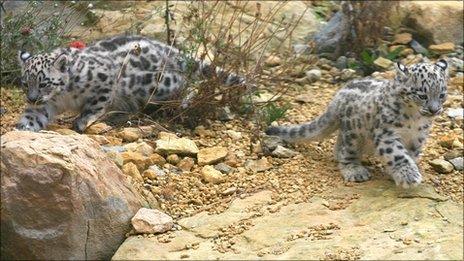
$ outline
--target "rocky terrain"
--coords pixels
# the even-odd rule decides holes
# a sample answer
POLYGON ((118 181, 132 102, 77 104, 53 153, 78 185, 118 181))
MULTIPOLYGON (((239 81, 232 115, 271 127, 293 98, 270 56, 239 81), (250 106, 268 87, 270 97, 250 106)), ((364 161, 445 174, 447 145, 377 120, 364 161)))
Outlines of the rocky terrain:
MULTIPOLYGON (((463 48, 451 38, 439 41, 441 35, 437 32, 434 44, 426 47, 451 61, 451 75, 445 112, 436 119, 420 163, 425 182, 417 188, 408 190, 397 188, 374 158, 365 162, 374 173, 373 180, 360 184, 343 182, 333 156, 334 138, 307 144, 289 145, 275 138, 263 136, 258 124, 235 114, 225 120, 209 120, 193 129, 165 124, 130 124, 116 128, 100 123, 94 124, 82 135, 70 130, 70 119, 64 118, 44 132, 36 134, 11 131, 24 106, 22 92, 16 89, 1 88, 2 229, 7 224, 10 236, 1 239, 30 244, 39 249, 53 242, 63 241, 63 249, 76 249, 71 253, 64 252, 54 257, 102 258, 118 260, 181 259, 463 259, 463 245, 463 93, 463 48), (42 206, 32 212, 40 222, 17 218, 35 206, 42 206), (77 218, 64 223, 59 216, 66 212, 78 213, 77 218), (49 231, 52 239, 32 237, 32 231, 49 231), (116 228, 110 231, 105 230, 105 222, 114 222, 116 228), (42 215, 42 209, 49 209, 54 216, 42 215), (101 244, 102 235, 108 235, 108 244, 101 244), (82 220, 92 220, 83 226, 82 220)), ((339 88, 348 81, 362 76, 348 65, 348 57, 340 57, 334 62, 321 57, 301 74, 289 73, 281 87, 272 82, 262 84, 259 99, 274 99, 277 105, 289 105, 290 109, 278 122, 300 123, 319 115, 339 88)), ((132 9, 112 10, 95 10, 106 15, 95 28, 104 28, 104 23, 115 24, 110 34, 125 30, 132 20, 147 15, 155 3, 147 2, 132 9)), ((412 34, 405 31, 394 34, 388 44, 391 49, 402 47, 400 59, 406 64, 430 60, 419 52, 412 34)), ((380 56, 375 62, 373 77, 391 79, 394 75, 391 61, 380 56)), ((270 75, 283 71, 284 58, 277 54, 266 59, 264 73, 270 75)), ((293 68, 307 68, 304 52, 294 63, 293 68)), ((311 13, 304 18, 314 22, 313 28, 320 26, 311 13)), ((143 30, 164 30, 153 26, 154 22, 146 25, 143 30)), ((44 252, 35 255, 45 259, 55 254, 44 252)), ((417 16, 410 15, 418 27, 423 21, 417 16)), ((301 35, 309 35, 308 30, 301 29, 301 35)), ((423 26, 430 31, 437 29, 423 26)))

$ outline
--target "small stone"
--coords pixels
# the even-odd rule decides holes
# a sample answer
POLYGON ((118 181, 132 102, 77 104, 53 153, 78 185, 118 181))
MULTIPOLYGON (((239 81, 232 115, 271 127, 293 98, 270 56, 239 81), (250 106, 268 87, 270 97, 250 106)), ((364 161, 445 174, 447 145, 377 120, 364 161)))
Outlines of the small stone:
POLYGON ((261 143, 263 151, 268 154, 275 150, 278 145, 283 146, 284 144, 282 139, 278 136, 269 136, 267 135, 262 137, 261 143))
POLYGON ((201 173, 204 180, 209 183, 218 184, 223 182, 224 180, 224 176, 221 172, 217 170, 213 167, 209 165, 207 165, 202 168, 201 173))
POLYGON ((303 103, 309 103, 313 101, 314 96, 308 93, 306 94, 302 94, 298 95, 295 97, 295 101, 303 103))
POLYGON ((281 64, 281 58, 277 57, 279 56, 272 55, 268 57, 265 61, 265 65, 272 67, 276 66, 281 64))
POLYGON ((272 168, 272 164, 269 163, 267 159, 267 158, 264 157, 258 160, 247 160, 247 162, 245 164, 245 168, 253 172, 260 172, 268 170, 272 168))
POLYGON ((106 137, 102 135, 99 135, 87 134, 88 137, 94 140, 101 145, 107 145, 111 143, 109 139, 106 137))
POLYGON ((219 110, 218 115, 219 120, 224 121, 229 121, 234 119, 235 117, 235 116, 227 105, 219 110))
POLYGON ((463 156, 463 151, 455 150, 454 151, 450 151, 446 153, 445 152, 444 158, 449 161, 452 159, 463 156))
POLYGON ((242 134, 243 133, 232 130, 226 130, 226 134, 231 138, 234 140, 239 140, 242 138, 242 134))
POLYGON ((313 69, 311 70, 310 70, 305 73, 306 77, 310 82, 314 82, 320 79, 322 75, 322 74, 321 70, 317 69, 313 69))
POLYGON ((121 131, 118 134, 119 137, 123 139, 123 141, 128 142, 132 142, 136 141, 141 138, 142 138, 142 134, 140 130, 138 128, 128 127, 130 128, 125 128, 121 131))
POLYGON ((156 165, 151 165, 153 166, 149 166, 148 170, 152 171, 156 176, 162 176, 166 175, 165 169, 164 171, 161 167, 160 167, 156 165))
POLYGON ((445 160, 441 159, 436 159, 428 163, 433 167, 433 169, 437 172, 443 174, 449 173, 453 171, 454 167, 451 163, 445 160))
POLYGON ((441 54, 453 52, 455 50, 455 46, 454 43, 450 42, 448 42, 444 43, 435 45, 431 45, 427 48, 430 50, 437 53, 441 54))
POLYGON ((190 155, 195 155, 197 154, 199 150, 194 141, 191 140, 186 138, 173 138, 171 135, 169 138, 156 140, 156 149, 155 151, 162 154, 169 154, 190 155))
POLYGON ((135 143, 135 142, 133 143, 129 143, 123 146, 126 150, 140 153, 145 156, 149 156, 154 153, 154 148, 145 142, 139 142, 135 143))
POLYGON ((356 71, 352 69, 343 69, 341 73, 340 79, 344 81, 347 81, 353 79, 356 75, 356 71))
POLYGON ((410 48, 406 48, 400 52, 400 55, 404 57, 406 57, 406 56, 414 54, 414 50, 410 48))
POLYGON ((348 64, 348 60, 346 56, 342 56, 338 57, 335 64, 336 68, 337 68, 341 70, 345 69, 346 67, 347 69, 348 64))
POLYGON ((135 180, 142 182, 143 182, 143 178, 140 173, 137 167, 134 163, 130 162, 128 163, 123 165, 122 169, 123 173, 131 177, 135 180))
POLYGON ((179 138, 176 134, 167 132, 160 132, 158 135, 158 139, 165 140, 173 139, 177 139, 179 138))
POLYGON ((216 134, 212 131, 207 129, 202 125, 200 125, 196 127, 194 131, 195 134, 201 137, 212 137, 216 134))
POLYGON ((461 157, 459 157, 449 160, 449 162, 453 165, 456 170, 461 171, 464 169, 464 159, 461 155, 461 157))
POLYGON ((230 195, 236 192, 237 190, 237 188, 235 187, 231 187, 221 192, 222 195, 230 195))
POLYGON ((124 164, 131 162, 135 164, 140 171, 144 171, 142 170, 146 169, 147 157, 143 156, 141 153, 129 151, 124 151, 126 152, 121 153, 121 155, 123 159, 124 164))
POLYGON ((382 57, 378 57, 374 62, 375 65, 383 69, 388 69, 392 66, 393 62, 390 60, 382 57))
POLYGON ((172 229, 174 224, 173 219, 168 215, 156 209, 141 208, 135 215, 131 220, 132 225, 137 233, 150 234, 163 233, 172 229))
POLYGON ((143 178, 144 177, 152 180, 154 179, 158 176, 157 175, 155 171, 151 169, 148 169, 146 170, 142 173, 143 178))
POLYGON ((281 158, 291 158, 297 155, 298 153, 294 151, 279 145, 273 150, 275 151, 272 151, 271 155, 281 158))
POLYGON ((402 33, 400 34, 396 34, 394 37, 393 43, 396 44, 407 44, 412 41, 412 35, 409 33, 402 33))
POLYGON ((121 169, 124 163, 122 156, 118 153, 113 151, 110 151, 105 154, 121 169))
POLYGON ((7 109, 3 107, 0 107, 0 116, 3 116, 7 111, 7 109))
POLYGON ((409 43, 411 47, 416 53, 422 54, 426 54, 428 52, 426 48, 425 48, 418 42, 414 40, 413 40, 409 43))
POLYGON ((176 154, 173 154, 169 155, 166 159, 168 163, 175 165, 179 163, 180 161, 180 159, 178 155, 176 154))
POLYGON ((448 134, 450 135, 447 135, 439 137, 438 142, 441 146, 445 148, 452 149, 453 147, 453 143, 458 139, 457 135, 453 134, 448 134))
POLYGON ((62 135, 76 135, 80 134, 70 129, 67 129, 62 128, 54 130, 56 132, 62 135))
POLYGON ((182 160, 181 159, 177 165, 177 167, 184 171, 190 171, 194 165, 195 163, 193 159, 189 157, 184 157, 182 160))
POLYGON ((214 168, 224 174, 229 174, 233 172, 234 172, 234 168, 233 168, 228 165, 224 163, 219 163, 214 166, 214 168))
POLYGON ((212 164, 216 163, 222 160, 227 156, 228 152, 227 148, 221 147, 213 147, 209 148, 200 149, 197 155, 198 163, 200 166, 212 164))
POLYGON ((106 124, 102 122, 100 122, 92 125, 86 128, 85 133, 88 134, 101 134, 106 132, 112 129, 111 128, 111 127, 106 124))
POLYGON ((252 99, 253 103, 265 103, 273 101, 275 101, 281 96, 265 91, 259 93, 258 94, 253 96, 252 99))
POLYGON ((388 50, 390 52, 394 52, 398 50, 396 49, 402 49, 402 50, 406 48, 406 46, 402 45, 393 45, 389 47, 388 50))
POLYGON ((101 146, 102 151, 107 152, 105 153, 112 152, 121 153, 127 151, 127 149, 122 146, 101 146))
POLYGON ((464 108, 448 108, 446 112, 447 116, 453 119, 462 119, 464 116, 464 108))
POLYGON ((299 55, 303 54, 309 50, 309 46, 305 44, 294 44, 293 46, 293 50, 295 54, 299 55))
POLYGON ((166 160, 160 155, 156 153, 154 153, 148 157, 146 161, 147 165, 153 165, 164 166, 162 165, 166 164, 166 160))

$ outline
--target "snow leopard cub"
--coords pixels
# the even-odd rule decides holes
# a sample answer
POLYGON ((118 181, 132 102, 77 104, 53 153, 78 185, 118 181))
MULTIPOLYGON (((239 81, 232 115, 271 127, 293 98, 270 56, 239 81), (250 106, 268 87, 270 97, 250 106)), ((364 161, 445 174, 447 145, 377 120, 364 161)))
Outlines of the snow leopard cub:
POLYGON ((351 81, 337 93, 324 113, 312 121, 300 125, 271 127, 266 130, 266 134, 279 136, 288 141, 307 141, 321 139, 340 129, 334 151, 341 173, 346 181, 362 182, 367 180, 372 176, 369 172, 361 163, 362 154, 379 156, 397 185, 404 187, 416 186, 421 183, 422 178, 417 165, 418 157, 425 142, 434 117, 442 112, 447 95, 448 65, 445 60, 439 60, 435 63, 420 63, 407 67, 399 63, 396 64, 396 76, 393 81, 379 80, 368 78, 351 81))
MULTIPOLYGON (((241 85, 245 83, 244 79, 233 74, 229 74, 202 61, 186 61, 180 51, 166 44, 140 36, 118 36, 96 42, 92 45, 81 50, 72 48, 59 48, 49 53, 33 55, 23 51, 19 51, 19 59, 22 69, 22 82, 26 89, 29 105, 22 116, 17 125, 17 129, 35 131, 43 129, 53 120, 55 116, 64 112, 73 112, 79 114, 74 123, 74 130, 81 132, 98 119, 110 112, 134 112, 141 109, 149 102, 168 99, 182 88, 187 88, 186 83, 187 74, 192 74, 194 79, 218 77, 226 86, 241 85)), ((117 115, 122 118, 126 113, 117 115)), ((187 98, 192 98, 192 94, 188 94, 187 98)))

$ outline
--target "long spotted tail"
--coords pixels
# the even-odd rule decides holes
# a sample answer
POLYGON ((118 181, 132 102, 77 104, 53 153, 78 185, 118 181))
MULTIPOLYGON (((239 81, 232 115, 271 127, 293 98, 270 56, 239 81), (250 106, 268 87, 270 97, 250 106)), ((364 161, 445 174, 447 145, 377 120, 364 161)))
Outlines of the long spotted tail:
POLYGON ((292 142, 300 141, 304 141, 317 140, 322 139, 329 135, 339 128, 336 115, 329 109, 323 114, 314 120, 303 124, 297 125, 281 126, 277 126, 269 127, 266 131, 267 135, 279 136, 284 140, 292 142))

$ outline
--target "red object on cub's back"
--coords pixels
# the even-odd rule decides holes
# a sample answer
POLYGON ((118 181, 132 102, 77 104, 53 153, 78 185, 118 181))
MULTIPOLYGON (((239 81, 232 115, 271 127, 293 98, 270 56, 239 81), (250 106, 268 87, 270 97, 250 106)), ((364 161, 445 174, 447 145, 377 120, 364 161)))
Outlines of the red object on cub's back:
POLYGON ((70 47, 78 49, 82 49, 86 47, 86 44, 84 42, 80 41, 74 41, 70 43, 69 46, 70 47))

